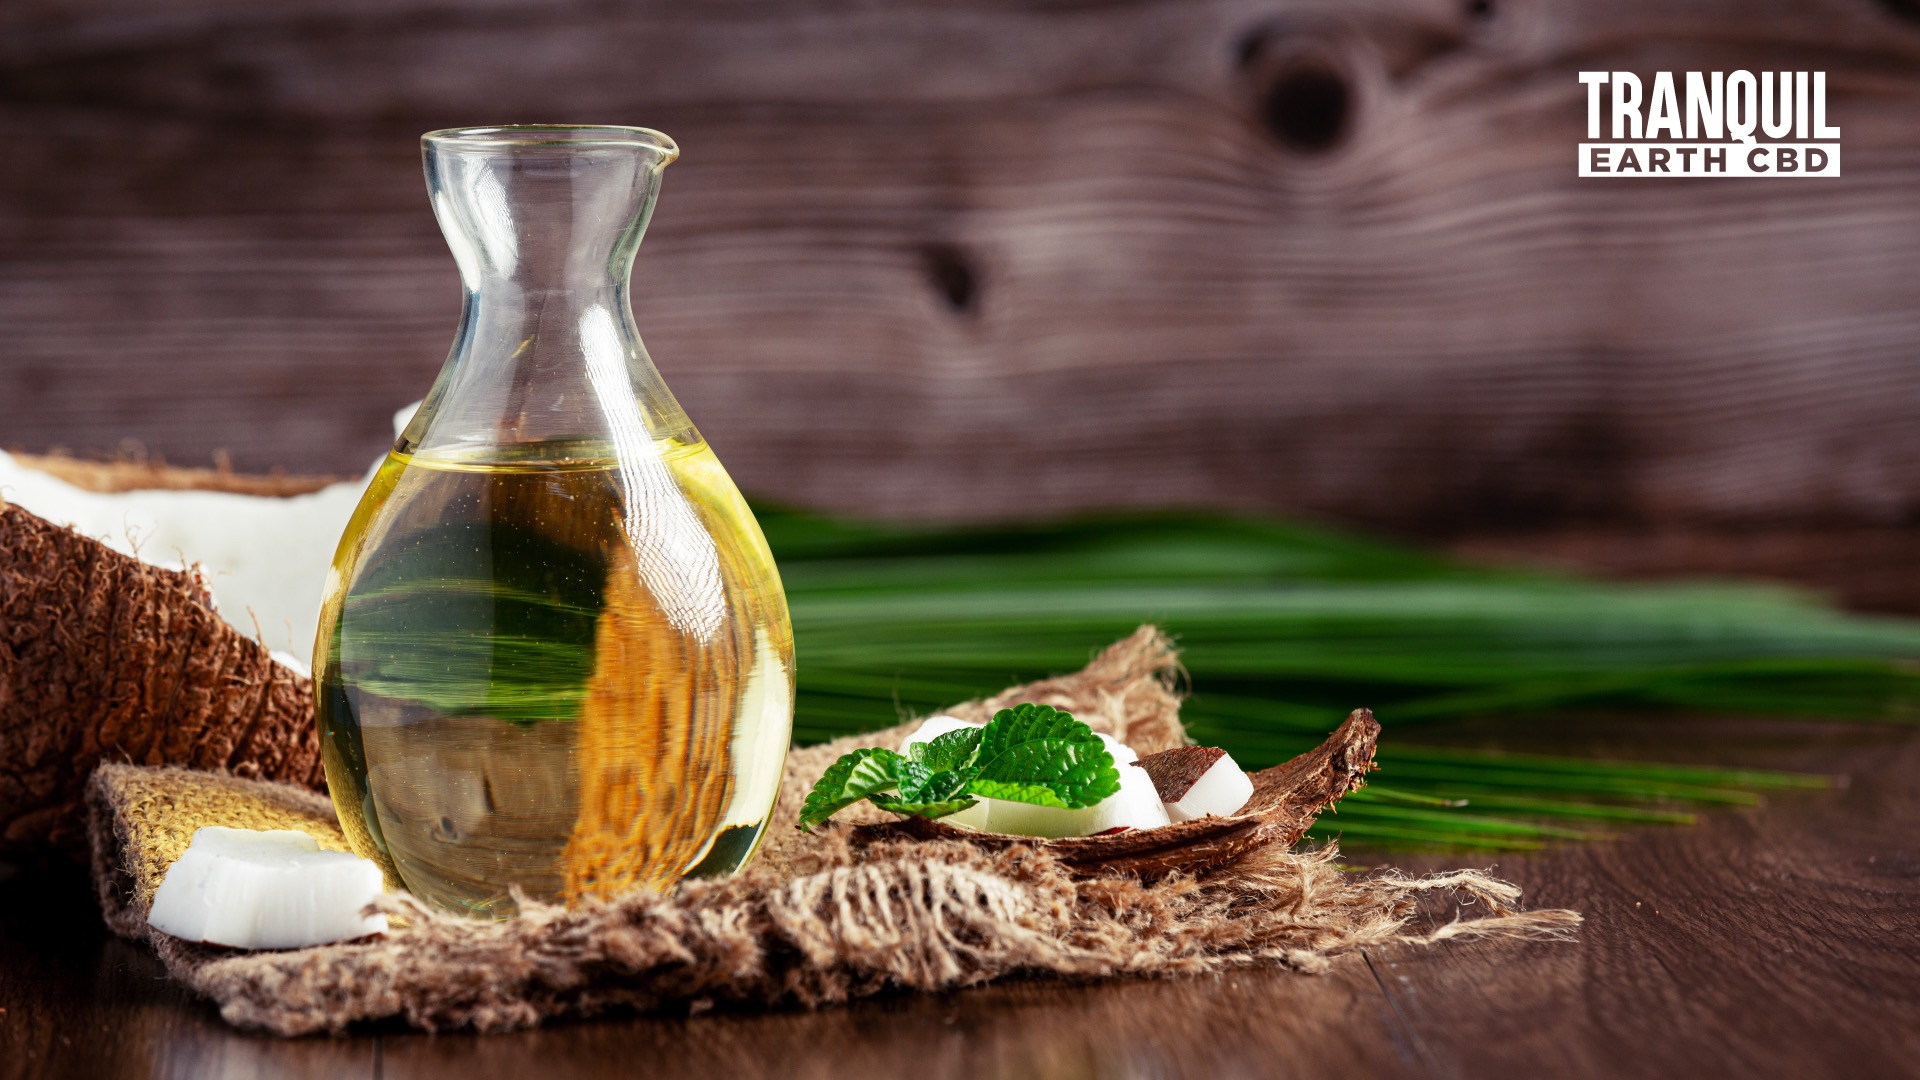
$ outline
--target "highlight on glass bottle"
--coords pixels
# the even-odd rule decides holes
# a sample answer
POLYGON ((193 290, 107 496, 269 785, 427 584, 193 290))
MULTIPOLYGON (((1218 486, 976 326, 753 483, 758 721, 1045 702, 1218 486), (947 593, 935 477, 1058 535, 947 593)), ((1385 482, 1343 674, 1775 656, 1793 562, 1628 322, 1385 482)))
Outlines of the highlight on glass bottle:
POLYGON ((384 866, 390 884, 443 907, 483 915, 512 915, 514 888, 536 899, 576 899, 737 870, 757 845, 776 797, 791 731, 794 650, 784 594, 764 537, 739 492, 659 377, 640 341, 629 306, 628 275, 675 144, 645 128, 533 126, 443 130, 423 137, 427 187, 465 288, 465 308, 447 364, 365 492, 334 557, 316 649, 317 717, 332 798, 354 849, 384 866))

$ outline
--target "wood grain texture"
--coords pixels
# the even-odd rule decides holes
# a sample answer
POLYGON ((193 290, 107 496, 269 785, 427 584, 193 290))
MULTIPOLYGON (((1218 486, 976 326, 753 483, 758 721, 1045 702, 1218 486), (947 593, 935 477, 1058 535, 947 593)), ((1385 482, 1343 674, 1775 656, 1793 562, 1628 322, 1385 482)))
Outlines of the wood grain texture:
MULTIPOLYGON (((1762 810, 1709 815, 1699 827, 1638 833, 1619 845, 1567 847, 1546 858, 1504 861, 1496 870, 1525 888, 1530 903, 1579 906, 1587 918, 1578 950, 1519 947, 1377 953, 1369 957, 1397 1011, 1418 1034, 1439 1075, 1791 1076, 1802 1077, 1911 1076, 1920 1057, 1920 882, 1920 803, 1911 780, 1920 766, 1920 741, 1911 732, 1840 729, 1794 737, 1791 724, 1750 729, 1713 724, 1668 736, 1682 754, 1741 745, 1742 761, 1831 773, 1849 781, 1842 790, 1818 796, 1783 796, 1762 810), (1774 743, 1756 754, 1756 736, 1774 743)), ((1589 751, 1645 754, 1644 743, 1596 741, 1589 751)))
POLYGON ((1035 0, 601 5, 563 0, 444 0, 327 4, 304 0, 15 0, 0 23, 0 445, 110 450, 127 437, 184 464, 226 447, 239 468, 358 472, 385 443, 388 412, 424 392, 453 334, 457 281, 423 199, 414 137, 431 126, 523 120, 633 122, 663 127, 684 144, 636 271, 641 327, 666 377, 746 488, 815 507, 976 519, 1129 503, 1290 508, 1426 532, 1572 521, 1903 524, 1920 512, 1920 370, 1910 360, 1920 333, 1920 19, 1895 0, 1489 0, 1142 0, 1062 4, 1035 0), (1576 71, 1823 67, 1846 151, 1839 181, 1581 183, 1573 174, 1585 109, 1576 71))
MULTIPOLYGON (((1701 826, 1633 831, 1617 841, 1501 858, 1493 870, 1526 887, 1528 904, 1576 906, 1588 916, 1576 942, 1459 944, 1379 950, 1340 959, 1326 977, 1255 970, 1217 977, 1079 985, 1019 981, 954 994, 876 998, 825 1011, 605 1020, 496 1036, 371 1033, 344 1040, 273 1040, 235 1033, 167 982, 147 952, 107 937, 75 871, 24 869, 0 880, 0 1076, 368 1076, 478 1080, 545 1075, 632 1077, 636 1069, 693 1080, 1034 1077, 1411 1076, 1859 1077, 1909 1075, 1920 1049, 1920 934, 1920 793, 1910 780, 1920 765, 1920 731, 1897 727, 1595 718, 1542 739, 1509 724, 1466 734, 1516 749, 1818 770, 1850 781, 1837 789, 1780 795, 1761 808, 1710 812, 1701 826)), ((1350 861, 1423 870, 1485 861, 1469 855, 1400 856, 1353 846, 1350 861)))
POLYGON ((855 1010, 763 1016, 707 1015, 634 1027, 584 1026, 531 1032, 505 1045, 478 1036, 391 1036, 382 1038, 382 1076, 390 1080, 458 1076, 466 1080, 515 1080, 535 1073, 621 1080, 633 1076, 640 1045, 662 1073, 698 1078, 792 1078, 798 1080, 911 1077, 938 1080, 1093 1078, 1142 1076, 1308 1078, 1350 1074, 1405 1077, 1422 1075, 1403 1032, 1360 957, 1350 955, 1323 978, 1289 979, 1269 971, 1212 978, 1093 986, 1017 983, 958 994, 881 1000, 855 1010))

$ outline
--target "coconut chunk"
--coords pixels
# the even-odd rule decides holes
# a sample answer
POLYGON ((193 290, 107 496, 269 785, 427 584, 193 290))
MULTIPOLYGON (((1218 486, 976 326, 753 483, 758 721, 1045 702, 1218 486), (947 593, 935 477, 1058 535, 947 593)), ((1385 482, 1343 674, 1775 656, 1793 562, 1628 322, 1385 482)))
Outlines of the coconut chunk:
POLYGON ((1101 733, 1096 733, 1113 756, 1116 765, 1129 763, 1138 760, 1139 756, 1137 751, 1114 737, 1101 733))
POLYGON ((989 805, 987 831, 1044 838, 1057 838, 1087 836, 1120 828, 1149 829, 1169 824, 1169 819, 1149 775, 1131 767, 1131 762, 1118 762, 1121 785, 1119 791, 1091 807, 1071 809, 1000 800, 982 800, 989 805))
POLYGON ((1177 823, 1208 816, 1231 816, 1245 806, 1254 791, 1252 780, 1223 749, 1206 747, 1179 747, 1141 759, 1132 764, 1150 778, 1171 822, 1177 823))
POLYGON ((362 915, 362 910, 382 893, 382 872, 373 862, 348 853, 322 850, 312 836, 292 830, 261 831, 205 826, 196 831, 187 851, 172 865, 156 891, 147 921, 156 929, 182 939, 246 949, 298 948, 357 938, 387 931, 385 915, 362 915))

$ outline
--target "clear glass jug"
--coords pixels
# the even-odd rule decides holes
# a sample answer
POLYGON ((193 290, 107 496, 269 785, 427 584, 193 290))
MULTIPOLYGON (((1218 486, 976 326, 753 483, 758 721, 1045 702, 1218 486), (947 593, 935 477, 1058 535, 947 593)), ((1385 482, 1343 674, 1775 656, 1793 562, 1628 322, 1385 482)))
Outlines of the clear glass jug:
POLYGON ((629 305, 628 274, 675 144, 657 131, 614 127, 530 126, 435 131, 422 138, 428 189, 466 290, 464 313, 446 366, 366 491, 334 557, 316 649, 316 711, 332 799, 354 849, 384 866, 391 883, 439 906, 484 915, 511 915, 515 887, 538 899, 568 899, 734 871, 754 850, 776 796, 791 732, 793 648, 785 597, 762 533, 736 488, 662 381, 639 340, 629 305))

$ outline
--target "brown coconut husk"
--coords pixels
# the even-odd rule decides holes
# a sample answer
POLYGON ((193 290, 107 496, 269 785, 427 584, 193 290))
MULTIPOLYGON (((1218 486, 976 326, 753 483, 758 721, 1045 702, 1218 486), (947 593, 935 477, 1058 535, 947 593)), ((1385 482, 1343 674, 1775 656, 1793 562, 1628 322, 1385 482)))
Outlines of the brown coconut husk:
POLYGON ((87 776, 103 761, 213 769, 320 789, 323 783, 309 681, 272 661, 266 648, 229 627, 214 610, 211 594, 199 573, 153 567, 0 499, 0 848, 84 850, 82 795, 87 776))

